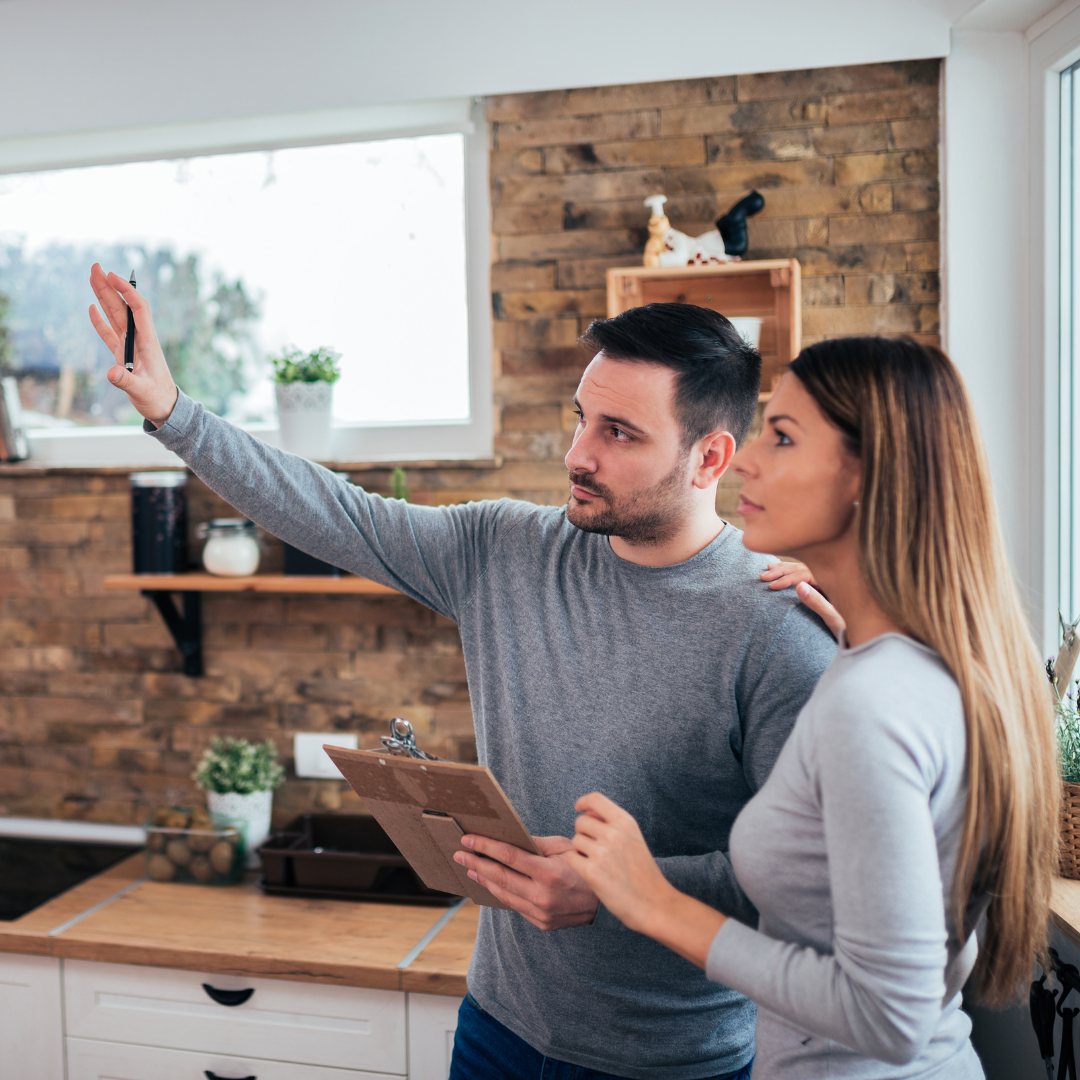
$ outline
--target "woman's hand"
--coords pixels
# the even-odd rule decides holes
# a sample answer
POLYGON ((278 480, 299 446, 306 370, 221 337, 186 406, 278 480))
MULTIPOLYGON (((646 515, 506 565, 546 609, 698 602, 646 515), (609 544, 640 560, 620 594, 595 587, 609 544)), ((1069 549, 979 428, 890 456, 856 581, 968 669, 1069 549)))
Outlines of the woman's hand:
POLYGON ((100 338, 114 355, 115 365, 107 371, 110 382, 125 392, 138 412, 157 427, 161 426, 172 413, 178 394, 156 334, 147 301, 125 280, 115 273, 106 274, 98 263, 91 268, 90 283, 101 306, 101 313, 95 304, 89 307, 90 319, 100 338), (129 304, 134 317, 136 330, 133 372, 128 372, 124 366, 124 346, 127 329, 127 315, 129 304))
POLYGON ((810 569, 803 563, 795 561, 784 561, 778 560, 768 564, 768 569, 759 575, 760 579, 766 582, 771 590, 778 591, 806 582, 815 586, 817 584, 810 569))
POLYGON ((779 560, 769 564, 767 569, 758 576, 768 583, 770 589, 779 591, 794 586, 800 599, 807 607, 821 618, 835 638, 839 639, 840 632, 846 628, 844 619, 831 603, 818 591, 816 581, 808 566, 800 562, 779 560))
POLYGON ((575 805, 579 813, 571 850, 564 856, 570 865, 591 887, 605 907, 629 928, 651 937, 701 968, 705 967, 710 945, 727 918, 723 914, 680 892, 667 881, 648 848, 635 819, 611 800, 595 792, 579 799, 575 805))
POLYGON ((839 640, 840 632, 846 629, 846 622, 837 610, 818 590, 808 583, 803 582, 796 586, 796 592, 802 602, 811 610, 821 618, 835 638, 839 640))
POLYGON ((666 880, 648 849, 636 820, 627 812, 602 794, 594 792, 577 800, 575 808, 579 813, 571 850, 564 855, 570 865, 587 883, 606 907, 629 928, 644 932, 655 909, 671 899, 676 890, 666 880))

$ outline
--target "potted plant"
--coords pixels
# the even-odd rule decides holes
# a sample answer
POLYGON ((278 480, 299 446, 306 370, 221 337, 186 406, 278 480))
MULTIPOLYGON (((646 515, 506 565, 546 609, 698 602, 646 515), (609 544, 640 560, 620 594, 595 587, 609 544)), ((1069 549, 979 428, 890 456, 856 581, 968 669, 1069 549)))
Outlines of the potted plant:
POLYGON ((210 746, 204 753, 192 777, 206 794, 208 807, 217 825, 243 823, 249 865, 258 865, 256 850, 269 836, 273 790, 284 780, 284 770, 278 761, 276 748, 270 740, 260 744, 226 737, 213 739, 210 746))
POLYGON ((282 445, 287 451, 317 460, 329 460, 332 455, 332 425, 331 421, 333 384, 340 378, 341 373, 337 363, 341 355, 325 346, 306 354, 296 349, 288 349, 279 356, 270 358, 274 368, 274 378, 282 445))

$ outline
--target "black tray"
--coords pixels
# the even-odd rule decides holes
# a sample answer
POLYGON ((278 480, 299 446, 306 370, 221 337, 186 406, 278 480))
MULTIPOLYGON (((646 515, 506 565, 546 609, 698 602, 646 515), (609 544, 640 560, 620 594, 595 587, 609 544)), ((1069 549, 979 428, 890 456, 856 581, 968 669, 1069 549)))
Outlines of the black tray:
POLYGON ((403 892, 366 892, 337 889, 321 889, 269 884, 261 877, 257 882, 258 887, 267 895, 325 899, 447 907, 463 898, 459 896, 428 890, 421 894, 410 895, 403 892))
POLYGON ((297 818, 282 832, 273 835, 257 850, 262 862, 263 876, 259 883, 264 892, 276 895, 299 895, 345 899, 444 905, 456 900, 456 896, 429 889, 422 882, 375 819, 369 815, 305 814, 297 818))

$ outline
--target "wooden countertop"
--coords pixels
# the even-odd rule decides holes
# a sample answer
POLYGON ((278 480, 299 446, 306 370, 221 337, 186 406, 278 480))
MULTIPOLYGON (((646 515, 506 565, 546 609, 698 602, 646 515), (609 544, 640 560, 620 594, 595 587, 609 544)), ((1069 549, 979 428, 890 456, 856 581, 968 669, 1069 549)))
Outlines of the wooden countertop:
POLYGON ((1053 882, 1051 902, 1051 923, 1063 934, 1080 948, 1080 881, 1057 877, 1053 882))
POLYGON ((435 928, 448 914, 448 908, 265 896, 253 882, 224 888, 143 881, 143 857, 139 853, 12 922, 0 923, 0 951, 176 968, 217 973, 463 996, 466 988, 465 978, 475 939, 479 909, 468 901, 452 912, 441 927, 435 928))

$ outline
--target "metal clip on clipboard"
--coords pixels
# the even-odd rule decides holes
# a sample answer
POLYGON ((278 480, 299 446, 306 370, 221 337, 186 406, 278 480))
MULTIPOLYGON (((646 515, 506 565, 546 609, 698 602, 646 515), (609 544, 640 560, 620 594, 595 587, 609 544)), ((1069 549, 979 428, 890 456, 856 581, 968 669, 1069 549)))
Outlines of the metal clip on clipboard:
POLYGON ((414 732, 410 722, 400 717, 395 717, 390 721, 391 735, 380 737, 380 742, 392 754, 420 759, 436 761, 440 759, 419 749, 416 743, 414 732))

